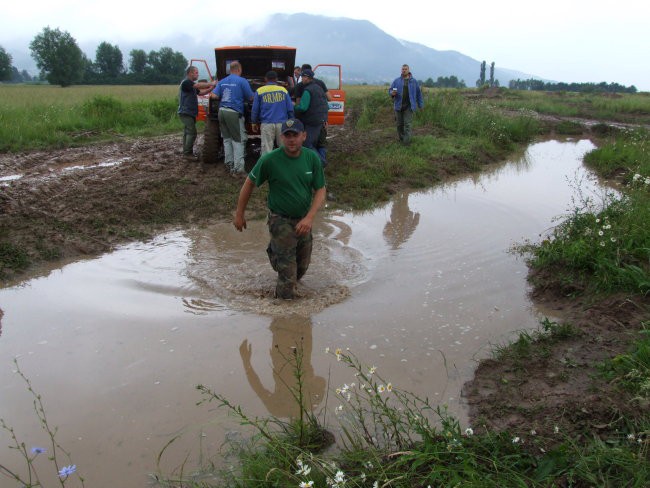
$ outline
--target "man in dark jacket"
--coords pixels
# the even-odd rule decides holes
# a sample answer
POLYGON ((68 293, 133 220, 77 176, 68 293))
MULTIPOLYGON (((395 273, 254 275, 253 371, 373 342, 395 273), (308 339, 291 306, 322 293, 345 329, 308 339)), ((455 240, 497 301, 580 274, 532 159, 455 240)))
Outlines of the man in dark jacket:
POLYGON ((294 110, 299 120, 303 123, 307 136, 304 146, 314 150, 319 153, 323 166, 327 165, 324 155, 324 151, 319 150, 322 146, 322 142, 319 142, 322 130, 324 129, 327 119, 329 107, 327 97, 319 84, 314 81, 314 72, 310 69, 302 69, 302 83, 304 87, 299 103, 295 105, 294 110))

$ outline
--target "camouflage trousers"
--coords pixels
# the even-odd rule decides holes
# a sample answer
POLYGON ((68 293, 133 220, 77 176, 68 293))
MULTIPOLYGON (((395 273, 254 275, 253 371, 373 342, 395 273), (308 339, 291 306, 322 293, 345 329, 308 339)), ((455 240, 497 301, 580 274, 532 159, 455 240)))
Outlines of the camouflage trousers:
POLYGON ((312 250, 312 232, 304 236, 297 236, 295 226, 301 219, 282 216, 274 213, 269 213, 268 226, 271 237, 267 252, 271 265, 278 274, 276 289, 276 298, 293 299, 297 281, 301 279, 309 267, 312 250))

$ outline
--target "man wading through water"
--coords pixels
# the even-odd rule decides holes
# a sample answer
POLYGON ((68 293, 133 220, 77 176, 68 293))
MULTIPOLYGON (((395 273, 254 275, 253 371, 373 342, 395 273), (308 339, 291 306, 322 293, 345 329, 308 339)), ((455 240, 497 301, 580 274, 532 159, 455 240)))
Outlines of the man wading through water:
POLYGON ((301 279, 309 267, 312 250, 312 226, 314 217, 326 198, 325 179, 320 159, 316 152, 302 146, 307 136, 303 125, 298 119, 289 119, 283 123, 281 131, 282 146, 262 156, 248 175, 240 191, 234 222, 236 228, 239 232, 246 228, 245 210, 253 190, 268 181, 269 187, 268 203, 269 214, 267 223, 271 237, 267 252, 272 267, 278 274, 275 297, 285 299, 294 299, 297 281, 301 279))

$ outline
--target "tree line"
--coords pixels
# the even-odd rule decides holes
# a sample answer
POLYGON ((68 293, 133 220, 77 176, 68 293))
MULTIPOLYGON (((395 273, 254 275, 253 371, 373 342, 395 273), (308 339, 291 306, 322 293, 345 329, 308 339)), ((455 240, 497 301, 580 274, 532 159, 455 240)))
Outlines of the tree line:
POLYGON ((604 82, 596 83, 585 83, 545 82, 541 80, 534 79, 522 80, 518 79, 509 81, 509 88, 519 90, 548 91, 561 91, 587 93, 637 93, 637 88, 633 85, 627 87, 617 83, 608 83, 604 82))
POLYGON ((42 32, 36 35, 30 44, 30 51, 40 71, 39 78, 33 78, 24 70, 20 73, 12 64, 12 56, 0 45, 0 81, 19 82, 46 81, 53 85, 68 86, 75 84, 177 84, 189 62, 183 54, 168 47, 163 47, 157 51, 153 50, 148 53, 141 49, 134 49, 129 52, 128 68, 124 62, 123 55, 119 47, 106 42, 100 43, 96 49, 94 62, 82 52, 74 38, 68 32, 45 27, 42 32))

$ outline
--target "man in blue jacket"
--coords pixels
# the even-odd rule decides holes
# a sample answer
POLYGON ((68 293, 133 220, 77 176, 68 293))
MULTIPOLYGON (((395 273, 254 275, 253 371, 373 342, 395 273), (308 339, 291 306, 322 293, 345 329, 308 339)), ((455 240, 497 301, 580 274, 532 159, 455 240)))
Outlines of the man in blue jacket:
POLYGON ((219 82, 210 96, 219 100, 219 108, 218 117, 224 144, 224 161, 233 176, 246 177, 245 167, 245 150, 247 137, 244 118, 245 110, 245 104, 253 100, 254 94, 248 81, 242 77, 242 65, 237 61, 232 61, 229 66, 230 74, 219 82))
POLYGON ((415 111, 422 108, 424 104, 421 90, 418 82, 411 75, 409 66, 404 64, 401 69, 401 76, 395 79, 392 83, 389 90, 389 95, 394 99, 394 108, 396 115, 397 130, 400 142, 405 144, 409 144, 411 139, 411 128, 413 117, 415 111))
POLYGON ((266 84, 257 90, 254 97, 251 115, 251 121, 253 125, 253 130, 257 130, 257 125, 261 123, 260 136, 261 134, 261 155, 271 152, 274 148, 274 142, 279 148, 282 123, 288 119, 294 118, 294 113, 293 104, 287 90, 282 86, 278 85, 277 80, 278 77, 276 71, 268 71, 265 76, 266 84))

